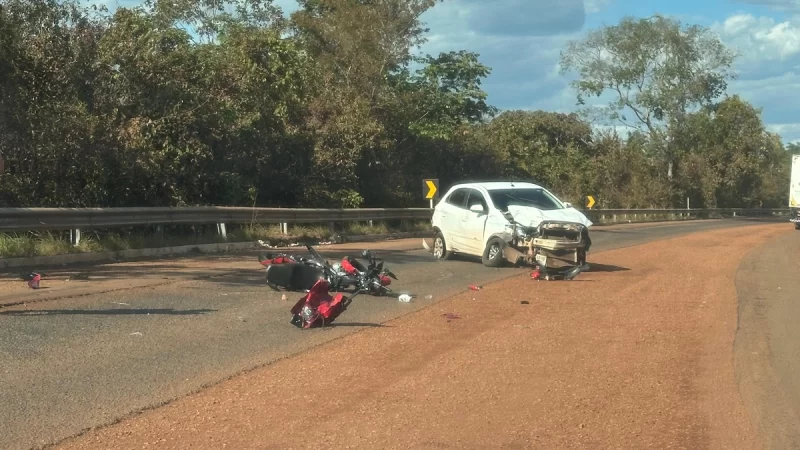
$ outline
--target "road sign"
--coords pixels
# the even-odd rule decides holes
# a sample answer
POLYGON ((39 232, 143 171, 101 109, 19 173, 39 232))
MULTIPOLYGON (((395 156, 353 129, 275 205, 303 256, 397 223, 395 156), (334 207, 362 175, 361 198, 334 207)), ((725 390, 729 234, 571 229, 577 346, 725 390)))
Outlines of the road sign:
POLYGON ((423 179, 423 192, 424 198, 429 200, 438 199, 439 195, 439 179, 423 179))
POLYGON ((592 208, 595 204, 595 200, 593 196, 587 196, 587 201, 586 206, 588 209, 592 209, 592 208))

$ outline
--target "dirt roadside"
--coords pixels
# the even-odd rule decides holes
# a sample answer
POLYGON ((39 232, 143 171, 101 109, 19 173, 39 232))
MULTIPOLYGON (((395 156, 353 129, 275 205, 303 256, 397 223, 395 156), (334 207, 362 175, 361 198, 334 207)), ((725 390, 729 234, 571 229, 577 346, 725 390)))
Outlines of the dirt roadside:
MULTIPOLYGON (((737 319, 734 278, 739 261, 750 248, 787 231, 783 224, 711 231, 597 254, 592 270, 573 282, 536 282, 526 279, 510 279, 440 302, 424 310, 259 369, 142 415, 62 443, 63 449, 162 448, 294 448, 303 447, 414 448, 580 447, 643 448, 759 448, 753 428, 738 393, 733 369, 732 348, 737 319)), ((287 323, 287 332, 326 332, 293 330, 287 323)))

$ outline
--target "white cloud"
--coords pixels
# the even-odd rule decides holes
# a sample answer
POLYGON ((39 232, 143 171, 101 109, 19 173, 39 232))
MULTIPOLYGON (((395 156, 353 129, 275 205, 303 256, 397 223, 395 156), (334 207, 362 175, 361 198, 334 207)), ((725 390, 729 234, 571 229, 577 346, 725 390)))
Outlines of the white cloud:
POLYGON ((586 0, 584 4, 567 1, 560 3, 561 10, 553 7, 553 2, 541 0, 495 0, 491 2, 472 0, 449 0, 437 5, 423 15, 422 19, 430 29, 427 43, 422 47, 421 52, 435 55, 439 52, 462 49, 479 53, 481 62, 492 68, 492 73, 484 83, 490 102, 502 109, 537 109, 556 110, 566 112, 575 110, 575 94, 568 88, 569 78, 558 74, 558 63, 561 51, 569 40, 577 38, 582 34, 583 16, 578 20, 574 15, 580 8, 582 14, 597 12, 612 0, 586 0), (561 17, 560 22, 543 27, 545 16, 540 12, 546 8, 551 9, 547 17, 561 17), (520 8, 523 3, 528 14, 523 14, 520 8), (479 21, 485 21, 481 26, 475 26, 479 21))
POLYGON ((800 55, 800 18, 779 22, 769 17, 756 17, 750 14, 739 14, 727 18, 724 22, 714 24, 713 29, 718 32, 724 41, 741 51, 744 62, 776 61, 786 61, 800 55))
POLYGON ((736 14, 721 22, 715 23, 712 27, 726 44, 736 49, 740 54, 735 66, 740 78, 730 83, 729 92, 738 94, 758 108, 762 108, 762 116, 769 129, 780 134, 786 140, 800 139, 800 111, 796 107, 800 102, 800 17, 795 16, 781 22, 770 17, 758 17, 751 14, 736 14))

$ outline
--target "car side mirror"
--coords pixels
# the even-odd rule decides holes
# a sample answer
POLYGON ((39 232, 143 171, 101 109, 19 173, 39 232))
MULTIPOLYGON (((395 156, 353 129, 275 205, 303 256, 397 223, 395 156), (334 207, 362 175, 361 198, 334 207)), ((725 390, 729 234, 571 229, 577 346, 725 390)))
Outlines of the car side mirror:
POLYGON ((470 211, 480 213, 484 213, 485 211, 484 207, 482 205, 478 204, 475 204, 469 207, 470 211))
POLYGON ((570 208, 574 206, 569 202, 564 202, 564 204, 566 208, 570 208))

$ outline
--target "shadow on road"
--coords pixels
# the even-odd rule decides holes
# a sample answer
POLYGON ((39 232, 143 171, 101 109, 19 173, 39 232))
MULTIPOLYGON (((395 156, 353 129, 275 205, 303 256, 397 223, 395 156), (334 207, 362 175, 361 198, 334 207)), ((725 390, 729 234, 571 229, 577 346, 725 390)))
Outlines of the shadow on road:
MULTIPOLYGON (((235 268, 228 267, 224 268, 203 267, 203 262, 207 261, 210 266, 221 261, 242 261, 247 264, 248 259, 252 258, 252 265, 242 269, 240 274, 263 274, 263 268, 256 259, 258 255, 267 252, 261 251, 249 251, 234 254, 235 256, 226 255, 222 256, 210 254, 198 255, 194 257, 183 255, 168 263, 159 263, 161 258, 140 258, 127 260, 116 263, 97 263, 73 264, 66 267, 40 267, 35 270, 41 274, 43 283, 52 280, 65 280, 69 279, 83 282, 119 280, 147 277, 165 280, 192 279, 227 278, 236 277, 235 268), (151 265, 141 264, 143 261, 158 261, 151 265)), ((376 257, 383 259, 387 267, 391 269, 395 266, 412 265, 427 262, 436 263, 429 254, 398 250, 374 251, 376 257)), ((351 250, 327 250, 323 248, 316 249, 332 263, 340 261, 345 256, 359 257, 361 251, 351 250)), ((18 281, 28 269, 18 268, 10 272, 0 273, 0 281, 18 281)), ((287 250, 269 250, 275 253, 283 252, 295 256, 309 256, 307 250, 298 248, 287 250)), ((246 282, 242 284, 255 284, 252 282, 246 282)), ((420 245, 420 251, 424 251, 420 245)))
POLYGON ((377 328, 392 327, 384 324, 368 323, 350 322, 338 323, 335 322, 327 326, 324 328, 347 327, 366 327, 377 328))
POLYGON ((590 270, 586 273, 595 272, 610 272, 629 271, 630 269, 628 268, 612 265, 593 263, 589 262, 590 270))
POLYGON ((31 316, 54 315, 146 315, 150 314, 157 315, 199 315, 219 311, 214 309, 175 310, 169 307, 164 309, 119 309, 97 310, 32 310, 10 311, 0 311, 0 315, 13 316, 31 316))

